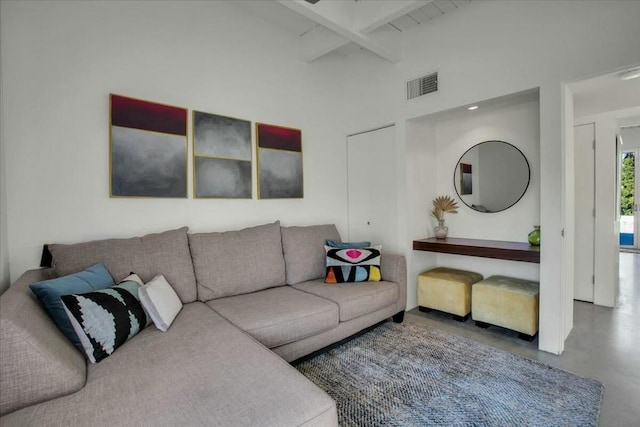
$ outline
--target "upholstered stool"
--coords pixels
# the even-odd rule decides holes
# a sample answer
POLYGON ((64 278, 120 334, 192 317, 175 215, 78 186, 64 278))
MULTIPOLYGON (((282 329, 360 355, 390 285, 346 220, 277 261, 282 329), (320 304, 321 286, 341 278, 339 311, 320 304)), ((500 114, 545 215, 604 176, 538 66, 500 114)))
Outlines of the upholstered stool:
POLYGON ((475 284, 472 291, 472 317, 477 326, 485 328, 491 325, 499 326, 519 332, 520 338, 532 341, 538 330, 539 286, 537 282, 503 276, 492 276, 475 284))
POLYGON ((440 267, 421 273, 418 277, 418 302, 420 311, 427 311, 433 309, 452 314, 457 321, 466 321, 471 311, 471 289, 473 284, 483 279, 482 275, 473 272, 442 267, 440 267))

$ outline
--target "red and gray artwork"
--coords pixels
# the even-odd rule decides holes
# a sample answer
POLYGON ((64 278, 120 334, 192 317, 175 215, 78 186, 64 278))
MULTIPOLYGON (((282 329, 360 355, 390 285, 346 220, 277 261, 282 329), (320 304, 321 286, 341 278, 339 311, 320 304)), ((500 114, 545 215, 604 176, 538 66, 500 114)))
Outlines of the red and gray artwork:
POLYGON ((169 197, 182 198, 187 197, 187 113, 186 109, 111 94, 111 197, 169 197))
POLYGON ((296 198, 303 198, 303 174, 301 130, 265 124, 256 123, 259 183, 258 188, 259 199, 296 198))

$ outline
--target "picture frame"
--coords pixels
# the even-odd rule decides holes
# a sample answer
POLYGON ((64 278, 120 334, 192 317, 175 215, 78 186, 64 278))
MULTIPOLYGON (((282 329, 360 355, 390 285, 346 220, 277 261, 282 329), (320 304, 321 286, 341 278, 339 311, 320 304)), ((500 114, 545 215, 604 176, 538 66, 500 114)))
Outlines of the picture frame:
POLYGON ((291 128, 261 123, 256 123, 256 142, 258 173, 258 199, 265 199, 303 198, 304 194, 302 138, 300 129, 291 128))
POLYGON ((187 198, 188 143, 187 134, 187 109, 114 94, 110 94, 110 197, 138 197, 187 198))
POLYGON ((252 152, 251 122, 247 120, 197 111, 193 111, 192 118, 193 128, 193 193, 195 199, 211 198, 251 199, 253 195, 252 186, 252 152))
POLYGON ((460 163, 460 183, 461 195, 469 195, 473 193, 472 176, 472 165, 465 163, 460 163))

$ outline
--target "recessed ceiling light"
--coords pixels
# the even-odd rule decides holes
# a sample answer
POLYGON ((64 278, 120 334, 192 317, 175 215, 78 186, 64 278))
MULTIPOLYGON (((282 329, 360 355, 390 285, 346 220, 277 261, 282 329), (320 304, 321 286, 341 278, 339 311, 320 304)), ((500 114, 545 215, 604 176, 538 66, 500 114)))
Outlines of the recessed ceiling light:
POLYGON ((640 77, 640 68, 636 68, 636 69, 629 70, 622 72, 618 75, 621 80, 629 80, 634 79, 640 77))
POLYGON ((478 105, 474 105, 469 107, 468 106, 468 110, 475 110, 479 108, 479 106, 478 105))

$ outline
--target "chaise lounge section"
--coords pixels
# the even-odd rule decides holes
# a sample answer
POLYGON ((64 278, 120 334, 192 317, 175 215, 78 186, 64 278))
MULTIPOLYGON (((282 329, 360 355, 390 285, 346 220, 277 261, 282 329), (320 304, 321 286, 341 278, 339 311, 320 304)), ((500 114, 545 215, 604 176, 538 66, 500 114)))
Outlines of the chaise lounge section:
POLYGON ((268 425, 337 425, 336 402, 287 363, 337 342, 393 316, 399 321, 406 304, 406 269, 404 257, 384 254, 381 261, 382 281, 331 285, 324 283, 324 241, 341 239, 334 225, 280 227, 279 222, 232 232, 188 234, 186 228, 132 239, 115 239, 70 245, 51 245, 54 268, 26 272, 0 299, 0 376, 2 425, 268 425), (88 365, 84 356, 65 338, 40 306, 27 285, 81 270, 102 261, 117 281, 135 270, 145 282, 157 274, 164 274, 184 305, 166 333, 149 326, 99 363, 88 365))

